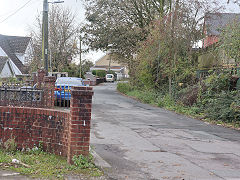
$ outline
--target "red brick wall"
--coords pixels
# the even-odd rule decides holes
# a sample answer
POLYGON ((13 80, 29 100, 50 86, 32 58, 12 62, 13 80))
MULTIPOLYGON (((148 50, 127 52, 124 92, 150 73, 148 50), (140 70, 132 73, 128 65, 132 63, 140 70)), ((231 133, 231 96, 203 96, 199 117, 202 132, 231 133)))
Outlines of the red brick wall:
POLYGON ((92 86, 96 86, 96 81, 88 80, 83 80, 84 84, 87 85, 92 86))
POLYGON ((70 111, 64 112, 57 110, 26 107, 12 107, 0 106, 0 141, 5 142, 11 138, 15 138, 19 149, 26 148, 31 148, 35 145, 38 146, 40 141, 43 142, 43 146, 44 150, 50 152, 67 157, 69 163, 71 163, 72 156, 81 154, 86 155, 89 153, 90 133, 92 98, 93 92, 91 87, 73 87, 71 93, 72 93, 71 100, 70 111))
POLYGON ((207 46, 213 45, 213 44, 218 42, 219 41, 219 37, 217 36, 207 36, 204 40, 204 48, 209 47, 207 46))
POLYGON ((0 138, 4 142, 11 138, 15 138, 15 140, 19 149, 33 148, 35 146, 39 146, 39 142, 43 141, 43 146, 44 150, 60 155, 67 156, 68 139, 69 121, 70 113, 55 110, 35 108, 19 107, 0 107, 0 130, 1 128, 0 138))

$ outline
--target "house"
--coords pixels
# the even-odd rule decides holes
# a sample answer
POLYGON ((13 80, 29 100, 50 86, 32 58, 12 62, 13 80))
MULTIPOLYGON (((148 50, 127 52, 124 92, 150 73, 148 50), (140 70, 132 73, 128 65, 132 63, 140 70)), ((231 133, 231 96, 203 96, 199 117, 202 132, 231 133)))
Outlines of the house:
POLYGON ((1 35, 0 36, 0 65, 1 63, 0 70, 0 78, 13 77, 21 76, 22 75, 26 73, 26 67, 27 63, 31 60, 32 50, 30 43, 31 39, 30 37, 11 36, 1 35))
POLYGON ((6 78, 14 76, 13 69, 9 59, 6 57, 0 57, 0 77, 2 78, 6 78))
POLYGON ((96 70, 105 70, 106 72, 110 70, 114 71, 117 75, 117 79, 119 80, 123 78, 128 78, 128 70, 126 65, 122 63, 119 63, 115 60, 114 55, 108 54, 105 55, 95 62, 95 66, 90 69, 91 71, 96 70))
MULTIPOLYGON (((230 58, 229 57, 225 52, 224 50, 215 51, 214 48, 209 48, 218 44, 215 44, 220 40, 220 36, 222 29, 226 27, 226 26, 235 22, 240 22, 240 14, 232 13, 209 13, 205 15, 204 22, 204 31, 205 37, 203 41, 203 49, 201 49, 200 53, 201 53, 198 58, 198 66, 197 77, 203 77, 207 75, 209 70, 212 69, 224 68, 229 69, 235 68, 236 63, 234 59, 230 58)), ((237 67, 235 71, 232 73, 234 74, 238 73, 240 69, 237 67)))
POLYGON ((222 29, 228 25, 236 21, 239 22, 240 22, 240 14, 232 13, 209 13, 205 15, 204 22, 204 33, 206 37, 204 38, 203 45, 204 43, 203 47, 205 48, 214 44, 219 41, 219 37, 222 29))

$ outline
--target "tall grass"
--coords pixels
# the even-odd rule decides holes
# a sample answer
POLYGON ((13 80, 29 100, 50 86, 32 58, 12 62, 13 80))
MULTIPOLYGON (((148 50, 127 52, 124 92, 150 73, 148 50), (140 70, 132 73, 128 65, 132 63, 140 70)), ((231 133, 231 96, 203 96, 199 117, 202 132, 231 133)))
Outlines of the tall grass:
POLYGON ((184 114, 197 117, 198 108, 194 106, 190 107, 187 107, 180 103, 176 103, 176 101, 168 94, 163 94, 160 92, 155 91, 157 90, 141 89, 134 87, 127 83, 118 83, 117 88, 118 91, 122 93, 135 98, 139 100, 144 103, 149 104, 170 110, 174 111, 178 113, 184 114))

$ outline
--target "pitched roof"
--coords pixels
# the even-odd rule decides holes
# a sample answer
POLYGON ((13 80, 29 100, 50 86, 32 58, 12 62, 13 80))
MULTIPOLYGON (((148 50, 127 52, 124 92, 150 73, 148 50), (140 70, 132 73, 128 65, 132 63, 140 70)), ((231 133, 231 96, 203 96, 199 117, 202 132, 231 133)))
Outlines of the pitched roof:
POLYGON ((109 66, 109 62, 110 64, 110 66, 122 66, 122 63, 120 63, 117 61, 116 60, 114 56, 114 53, 113 55, 107 54, 105 55, 99 59, 95 62, 95 66, 109 66))
POLYGON ((221 29, 225 27, 225 26, 234 22, 235 21, 240 22, 240 14, 232 13, 209 13, 205 15, 205 21, 206 31, 207 35, 216 35, 216 36, 220 35, 221 31, 221 29))
POLYGON ((19 60, 15 53, 25 53, 26 50, 28 45, 31 38, 29 37, 11 36, 0 35, 0 46, 19 69, 21 71, 23 71, 24 67, 23 63, 19 60))
POLYGON ((4 67, 4 66, 6 63, 8 59, 8 57, 1 57, 0 55, 0 71, 1 73, 3 69, 4 67))

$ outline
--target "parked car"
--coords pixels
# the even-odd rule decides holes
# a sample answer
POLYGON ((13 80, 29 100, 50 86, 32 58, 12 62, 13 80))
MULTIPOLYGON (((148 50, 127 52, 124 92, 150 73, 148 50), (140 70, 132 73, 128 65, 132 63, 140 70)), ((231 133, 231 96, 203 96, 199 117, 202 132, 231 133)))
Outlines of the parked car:
POLYGON ((55 89, 54 93, 55 97, 55 105, 59 106, 68 106, 70 105, 71 93, 71 87, 78 86, 84 86, 83 80, 82 78, 72 77, 58 77, 55 84, 55 89))
POLYGON ((106 82, 114 82, 115 78, 113 74, 107 74, 106 77, 106 82))

